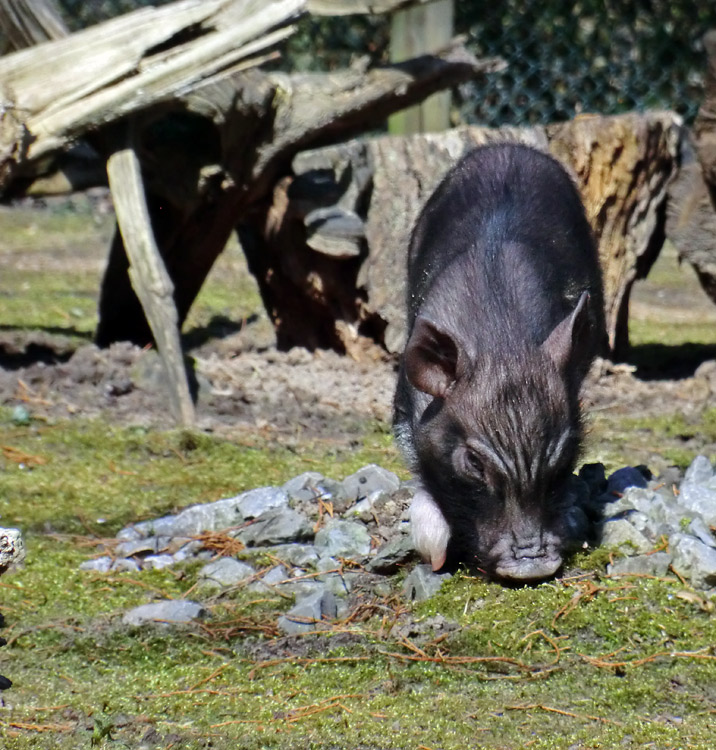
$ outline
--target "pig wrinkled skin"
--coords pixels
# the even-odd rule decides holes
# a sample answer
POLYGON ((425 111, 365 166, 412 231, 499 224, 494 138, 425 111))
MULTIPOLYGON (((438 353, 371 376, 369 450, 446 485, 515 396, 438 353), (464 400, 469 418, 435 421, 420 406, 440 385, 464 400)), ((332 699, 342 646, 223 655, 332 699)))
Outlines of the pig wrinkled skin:
POLYGON ((528 146, 503 143, 476 148, 451 170, 424 207, 414 229, 408 252, 408 340, 402 357, 394 404, 394 434, 419 484, 411 509, 411 526, 416 549, 437 569, 452 569, 460 562, 503 581, 536 581, 556 574, 573 539, 574 516, 580 514, 573 476, 583 432, 578 392, 589 366, 605 342, 602 283, 594 241, 577 190, 563 167, 551 157, 528 146))

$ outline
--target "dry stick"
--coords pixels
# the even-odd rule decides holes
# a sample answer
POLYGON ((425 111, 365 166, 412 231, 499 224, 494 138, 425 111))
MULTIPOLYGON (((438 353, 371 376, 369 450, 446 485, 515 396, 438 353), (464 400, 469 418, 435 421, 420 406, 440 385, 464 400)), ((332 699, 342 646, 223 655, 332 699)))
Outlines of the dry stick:
POLYGON ((130 265, 128 272, 132 286, 138 297, 145 313, 166 371, 171 408, 177 421, 185 427, 193 426, 195 419, 194 407, 189 388, 179 334, 178 316, 173 297, 174 286, 156 244, 151 225, 151 220, 146 200, 139 161, 132 146, 133 137, 130 131, 130 147, 115 152, 108 160, 107 172, 118 223, 130 265))
POLYGON ((655 661, 658 657, 682 658, 711 660, 716 661, 716 655, 707 653, 711 647, 705 647, 698 651, 690 652, 686 651, 678 652, 671 652, 665 651, 659 652, 647 657, 619 662, 609 661, 605 659, 619 652, 614 652, 601 657, 593 657, 583 654, 577 654, 581 658, 588 663, 594 666, 611 669, 623 667, 638 666, 655 661))
POLYGON ((28 731, 41 732, 70 732, 74 730, 76 726, 69 724, 36 724, 25 722, 7 722, 0 720, 0 727, 6 727, 16 729, 20 729, 28 731))
POLYGON ((326 663, 356 662, 369 660, 373 657, 367 656, 358 656, 354 657, 330 657, 318 658, 302 657, 298 658, 294 657, 289 657, 261 662, 257 664, 249 671, 248 676, 250 680, 254 679, 256 670, 288 663, 293 664, 304 664, 309 665, 313 664, 326 663))
POLYGON ((339 707, 350 713, 349 709, 343 705, 340 701, 347 698, 363 698, 366 694, 341 694, 324 700, 314 704, 303 706, 287 711, 287 716, 279 718, 272 718, 264 720, 256 719, 242 719, 230 720, 209 726, 213 729, 235 724, 244 724, 248 723, 257 724, 271 724, 285 721, 288 723, 293 723, 309 716, 329 710, 333 708, 339 707))
POLYGON ((625 726, 622 722, 601 717, 584 714, 579 714, 559 709, 542 704, 526 704, 524 705, 509 705, 505 707, 509 710, 525 710, 525 711, 537 709, 562 715, 573 718, 582 719, 587 719, 603 723, 612 724, 619 726, 625 726))
POLYGON ((43 465, 47 463, 47 459, 42 457, 29 454, 17 448, 7 445, 0 445, 0 449, 6 459, 14 462, 15 463, 23 463, 29 465, 43 465))
POLYGON ((187 690, 194 691, 202 685, 212 680, 216 677, 228 667, 231 665, 229 661, 216 669, 210 675, 196 683, 192 687, 187 690))

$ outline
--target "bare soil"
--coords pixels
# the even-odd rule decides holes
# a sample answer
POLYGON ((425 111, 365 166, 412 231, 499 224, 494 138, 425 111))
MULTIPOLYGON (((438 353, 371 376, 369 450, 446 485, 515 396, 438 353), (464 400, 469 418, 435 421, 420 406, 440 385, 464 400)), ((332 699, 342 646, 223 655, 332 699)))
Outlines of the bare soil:
MULTIPOLYGON (((277 350, 265 312, 257 310, 255 315, 234 321, 216 318, 214 326, 185 333, 186 350, 193 359, 199 428, 225 434, 258 430, 279 440, 294 440, 303 436, 350 442, 365 431, 367 422, 389 423, 397 363, 371 348, 360 361, 329 351, 277 350)), ((88 342, 80 344, 63 328, 30 329, 0 325, 0 404, 27 409, 35 418, 56 419, 102 416, 113 423, 172 427, 162 368, 157 354, 120 342, 103 351, 88 342)), ((671 413, 697 420, 716 400, 716 345, 687 343, 643 345, 634 349, 631 362, 623 364, 600 363, 588 382, 584 399, 590 412, 612 419, 658 417, 671 413)), ((657 327, 665 321, 716 325, 716 311, 689 268, 678 268, 673 251, 662 253, 653 280, 637 283, 633 295, 633 316, 657 327)), ((53 248, 34 254, 31 261, 0 243, 0 262, 31 262, 37 271, 52 271, 57 261, 53 248)), ((80 248, 71 259, 72 267, 101 269, 102 249, 97 238, 94 248, 80 248)), ((689 435, 689 450, 716 454, 716 446, 708 438, 689 435)), ((630 464, 645 461, 664 446, 656 446, 626 459, 630 464)), ((247 274, 245 267, 232 260, 231 273, 247 274)))

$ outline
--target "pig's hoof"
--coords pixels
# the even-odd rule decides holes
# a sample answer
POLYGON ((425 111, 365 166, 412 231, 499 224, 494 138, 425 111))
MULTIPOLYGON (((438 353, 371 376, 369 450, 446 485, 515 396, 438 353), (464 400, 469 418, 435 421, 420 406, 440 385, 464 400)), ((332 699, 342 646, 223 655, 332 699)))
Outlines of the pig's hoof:
POLYGON ((417 491, 411 504, 410 511, 411 530, 414 544, 416 549, 423 558, 431 564, 433 570, 436 571, 443 567, 446 557, 447 547, 450 536, 450 529, 440 509, 428 492, 422 489, 417 491))

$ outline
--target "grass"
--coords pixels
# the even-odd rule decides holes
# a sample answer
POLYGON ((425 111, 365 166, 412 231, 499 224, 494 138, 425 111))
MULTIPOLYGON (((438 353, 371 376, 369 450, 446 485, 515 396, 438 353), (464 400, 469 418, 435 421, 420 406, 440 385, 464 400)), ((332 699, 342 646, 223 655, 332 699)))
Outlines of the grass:
MULTIPOLYGON (((603 549, 573 559, 574 577, 514 590, 461 575, 454 576, 428 603, 412 604, 399 595, 403 573, 390 579, 390 592, 367 602, 364 616, 288 645, 274 641, 276 618, 290 604, 281 598, 242 591, 203 600, 211 613, 205 624, 190 628, 128 628, 120 622, 124 610, 155 598, 196 597, 197 562, 169 570, 103 574, 79 570, 79 564, 98 553, 98 543, 127 524, 266 484, 278 484, 309 468, 339 479, 371 461, 405 474, 385 424, 366 424, 358 444, 348 448, 313 439, 288 448, 256 435, 230 440, 207 434, 115 426, 101 420, 16 423, 6 407, 0 410, 0 525, 22 527, 28 548, 26 568, 0 578, 0 604, 9 645, 0 650, 0 671, 15 682, 0 704, 0 745, 4 750, 169 747, 255 750, 301 748, 512 748, 712 747, 716 720, 716 620, 712 601, 672 579, 611 578, 604 573, 608 555, 603 549)), ((88 209, 79 204, 70 211, 2 212, 3 245, 0 249, 0 322, 11 329, 61 331, 76 345, 85 341, 95 326, 96 295, 111 222, 91 225, 88 209)), ((716 409, 708 406, 688 416, 666 406, 662 415, 593 415, 586 457, 615 468, 655 452, 683 466, 702 445, 716 443, 716 409)), ((185 329, 196 331, 223 317, 236 321, 260 310, 254 286, 234 283, 242 265, 234 248, 203 290, 185 329)), ((707 324, 671 325, 636 318, 631 333, 638 346, 713 346, 716 337, 707 324)), ((655 284, 673 284, 673 273, 658 268, 655 284)))

